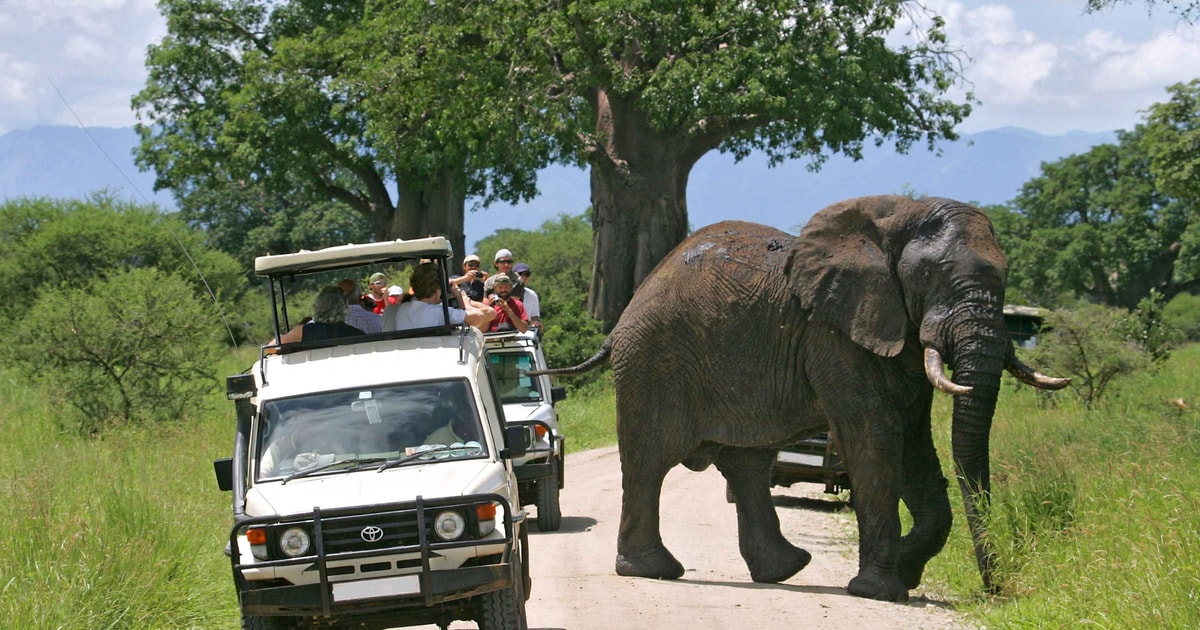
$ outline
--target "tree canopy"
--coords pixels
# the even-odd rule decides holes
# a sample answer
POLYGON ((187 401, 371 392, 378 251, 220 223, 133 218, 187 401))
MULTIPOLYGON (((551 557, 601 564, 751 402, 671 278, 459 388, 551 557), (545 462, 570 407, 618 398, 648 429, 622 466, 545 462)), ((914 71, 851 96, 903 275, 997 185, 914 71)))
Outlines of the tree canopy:
MULTIPOLYGON (((831 151, 859 157, 864 141, 893 141, 900 151, 920 140, 932 146, 941 138, 954 138, 953 127, 969 113, 969 103, 956 103, 943 96, 959 76, 959 54, 946 42, 942 21, 917 2, 732 2, 717 0, 641 0, 618 3, 573 1, 548 3, 508 0, 491 3, 480 20, 478 4, 452 1, 433 5, 405 0, 379 0, 371 6, 385 22, 399 13, 418 12, 450 33, 464 35, 507 63, 509 81, 497 86, 499 102, 530 103, 539 132, 564 143, 564 155, 578 156, 591 164, 596 260, 590 290, 590 312, 612 325, 639 283, 687 233, 686 188, 691 168, 706 153, 717 148, 743 157, 759 149, 776 161, 808 156, 816 164, 831 151)), ((380 67, 408 68, 412 46, 397 48, 384 44, 376 50, 380 67)), ((435 75, 458 75, 451 55, 435 75)))
POLYGON ((490 3, 375 0, 336 4, 261 0, 163 0, 169 35, 148 51, 149 81, 135 100, 144 141, 138 158, 204 223, 232 226, 327 201, 343 204, 368 220, 376 239, 446 233, 460 250, 464 198, 516 200, 534 194, 537 169, 551 160, 592 165, 596 265, 591 284, 591 312, 612 324, 638 284, 687 232, 686 183, 693 164, 716 148, 742 156, 761 149, 775 161, 807 156, 816 165, 831 151, 858 157, 865 142, 893 142, 899 150, 949 137, 971 107, 944 97, 959 76, 959 55, 945 40, 942 20, 916 1, 807 3, 648 0, 620 3, 499 1, 490 3), (388 191, 398 182, 398 202, 388 191))
MULTIPOLYGON (((407 63, 381 69, 371 60, 386 39, 381 33, 364 41, 370 30, 363 25, 366 2, 316 3, 299 0, 165 0, 158 5, 167 20, 168 34, 147 52, 148 82, 132 102, 139 115, 139 165, 157 172, 156 188, 171 188, 187 218, 221 235, 215 244, 236 252, 259 247, 255 254, 278 253, 354 240, 424 237, 433 233, 445 235, 462 252, 464 198, 473 194, 513 201, 533 195, 531 176, 541 165, 538 144, 529 151, 493 125, 444 124, 439 121, 451 104, 454 112, 481 105, 448 88, 453 76, 427 77, 411 73, 407 63), (363 99, 373 93, 405 95, 405 115, 374 121, 363 99), (303 231, 303 215, 313 216, 330 219, 328 229, 303 231), (532 163, 515 170, 507 167, 532 154, 532 163), (347 218, 344 208, 357 214, 358 221, 347 218), (493 138, 504 139, 496 151, 493 138)), ((403 21, 407 13, 398 12, 391 19, 423 34, 422 24, 403 21)), ((497 124, 514 125, 519 121, 506 117, 497 124)), ((468 67, 464 54, 455 56, 464 67, 468 67)))
POLYGON ((1200 290, 1200 197, 1171 195, 1161 185, 1166 179, 1154 176, 1155 155, 1171 154, 1177 148, 1163 134, 1154 132, 1154 122, 1118 133, 1118 143, 1098 145, 1087 152, 1042 165, 1042 174, 1026 183, 1009 206, 989 208, 1010 264, 1008 301, 1052 307, 1069 304, 1077 300, 1132 309, 1156 290, 1168 300, 1181 293, 1200 290))

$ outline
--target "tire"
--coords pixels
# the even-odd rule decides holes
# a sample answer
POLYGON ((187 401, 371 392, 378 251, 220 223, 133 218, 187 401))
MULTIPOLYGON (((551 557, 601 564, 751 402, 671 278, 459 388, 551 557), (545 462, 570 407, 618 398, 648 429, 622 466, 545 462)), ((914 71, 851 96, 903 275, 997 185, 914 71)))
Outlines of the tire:
POLYGON ((558 470, 555 466, 552 476, 537 482, 537 523, 539 531, 557 531, 561 526, 560 489, 558 479, 558 470))
POLYGON ((478 596, 478 611, 476 620, 480 630, 527 630, 524 590, 524 550, 523 545, 521 551, 514 559, 512 568, 513 582, 511 588, 491 592, 478 596))

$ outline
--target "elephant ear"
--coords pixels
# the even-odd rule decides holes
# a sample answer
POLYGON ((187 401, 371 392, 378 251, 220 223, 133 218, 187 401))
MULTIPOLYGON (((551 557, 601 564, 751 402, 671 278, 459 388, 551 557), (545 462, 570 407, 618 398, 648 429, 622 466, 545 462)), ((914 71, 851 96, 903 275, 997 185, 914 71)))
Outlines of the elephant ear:
POLYGON ((871 205, 857 199, 829 207, 816 214, 796 239, 785 268, 790 290, 800 301, 802 308, 810 311, 809 319, 831 325, 839 329, 860 345, 881 356, 895 357, 904 346, 907 314, 900 287, 884 248, 884 236, 871 205))

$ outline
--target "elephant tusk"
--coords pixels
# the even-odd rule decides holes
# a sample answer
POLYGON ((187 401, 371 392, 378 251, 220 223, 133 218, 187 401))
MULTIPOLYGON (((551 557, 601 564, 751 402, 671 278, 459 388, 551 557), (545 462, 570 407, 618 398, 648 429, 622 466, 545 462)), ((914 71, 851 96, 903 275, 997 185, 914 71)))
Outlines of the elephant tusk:
POLYGON ((1070 378, 1051 377, 1038 372, 1019 360, 1013 351, 1006 362, 1006 369, 1021 382, 1044 390, 1061 390, 1071 382, 1070 378))
POLYGON ((956 384, 944 374, 944 364, 939 352, 930 347, 926 347, 924 352, 925 362, 925 371, 928 379, 935 388, 949 395, 959 395, 966 394, 972 391, 973 387, 956 384))

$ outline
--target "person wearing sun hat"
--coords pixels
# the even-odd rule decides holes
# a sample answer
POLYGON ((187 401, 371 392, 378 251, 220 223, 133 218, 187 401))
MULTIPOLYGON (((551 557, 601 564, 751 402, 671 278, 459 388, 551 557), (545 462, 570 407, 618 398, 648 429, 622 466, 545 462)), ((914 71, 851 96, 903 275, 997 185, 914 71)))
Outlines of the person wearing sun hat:
POLYGON ((472 254, 465 257, 462 265, 463 273, 450 279, 451 287, 460 287, 473 301, 482 301, 485 294, 485 281, 489 274, 481 268, 481 262, 479 256, 472 254))
POLYGON ((540 300, 536 292, 528 286, 528 282, 531 271, 529 265, 523 262, 519 262, 514 265, 512 270, 515 275, 517 280, 522 286, 522 295, 517 297, 523 302, 530 325, 540 329, 542 325, 540 317, 540 300))
POLYGON ((513 330, 524 333, 528 330, 528 318, 524 307, 521 301, 511 295, 512 282, 506 273, 498 273, 493 276, 493 293, 489 294, 484 303, 495 309, 496 315, 490 324, 489 331, 493 332, 513 330))
MULTIPOLYGON (((506 275, 512 284, 512 288, 511 295, 519 299, 523 299, 524 285, 513 271, 514 258, 510 249, 502 248, 495 253, 494 260, 494 267, 497 271, 497 275, 502 273, 506 275)), ((485 283, 485 293, 493 292, 492 279, 488 279, 485 283)))

